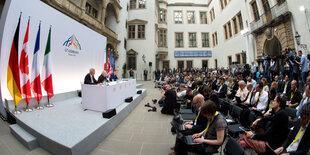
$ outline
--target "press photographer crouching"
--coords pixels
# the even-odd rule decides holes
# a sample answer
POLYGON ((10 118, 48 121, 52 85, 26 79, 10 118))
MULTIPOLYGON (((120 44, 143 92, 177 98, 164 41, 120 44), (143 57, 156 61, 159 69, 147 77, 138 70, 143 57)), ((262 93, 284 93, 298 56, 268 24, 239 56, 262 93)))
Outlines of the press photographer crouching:
POLYGON ((160 90, 162 91, 161 94, 162 99, 160 100, 164 99, 163 102, 163 107, 161 111, 162 114, 169 114, 173 115, 174 114, 174 110, 177 106, 176 96, 177 98, 176 90, 172 88, 170 84, 166 84, 164 88, 164 89, 160 90))

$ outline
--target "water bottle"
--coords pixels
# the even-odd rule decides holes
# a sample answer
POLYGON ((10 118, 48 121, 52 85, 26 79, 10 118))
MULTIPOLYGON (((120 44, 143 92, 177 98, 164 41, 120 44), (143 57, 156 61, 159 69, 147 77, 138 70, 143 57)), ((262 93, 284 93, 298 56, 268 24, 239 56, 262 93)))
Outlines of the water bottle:
POLYGON ((106 80, 104 80, 104 86, 108 85, 107 84, 106 80))

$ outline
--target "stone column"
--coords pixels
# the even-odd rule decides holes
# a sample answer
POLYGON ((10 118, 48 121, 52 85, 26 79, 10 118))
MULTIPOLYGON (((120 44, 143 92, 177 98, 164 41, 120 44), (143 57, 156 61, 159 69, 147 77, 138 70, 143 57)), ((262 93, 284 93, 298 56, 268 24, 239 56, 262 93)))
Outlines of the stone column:
POLYGON ((81 14, 81 18, 83 18, 84 15, 86 10, 85 11, 85 7, 87 0, 82 0, 81 2, 81 6, 80 6, 82 10, 81 14))
POLYGON ((102 27, 105 27, 105 23, 106 9, 107 5, 106 0, 102 0, 102 6, 101 19, 102 27))

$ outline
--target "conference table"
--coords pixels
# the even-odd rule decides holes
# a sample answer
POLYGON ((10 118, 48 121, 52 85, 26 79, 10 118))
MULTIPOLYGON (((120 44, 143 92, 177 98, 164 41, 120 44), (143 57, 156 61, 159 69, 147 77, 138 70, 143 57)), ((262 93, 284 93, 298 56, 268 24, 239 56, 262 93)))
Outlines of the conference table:
POLYGON ((104 112, 110 109, 113 109, 120 105, 120 104, 124 103, 124 100, 129 97, 133 97, 136 93, 136 80, 134 79, 129 79, 128 81, 112 82, 108 83, 108 85, 94 85, 82 84, 82 90, 81 88, 82 94, 82 106, 84 109, 96 111, 100 112, 104 112))

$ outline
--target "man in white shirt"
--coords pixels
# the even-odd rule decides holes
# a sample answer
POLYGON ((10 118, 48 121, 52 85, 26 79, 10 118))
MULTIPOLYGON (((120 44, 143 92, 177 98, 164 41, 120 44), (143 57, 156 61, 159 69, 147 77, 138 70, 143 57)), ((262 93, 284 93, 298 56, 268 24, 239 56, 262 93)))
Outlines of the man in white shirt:
POLYGON ((183 99, 183 98, 186 94, 186 88, 185 84, 181 84, 179 88, 179 92, 177 93, 177 97, 183 99))
MULTIPOLYGON (((245 82, 242 80, 237 84, 239 84, 239 88, 235 96, 238 97, 240 97, 240 99, 242 102, 245 101, 248 94, 248 90, 247 90, 245 82)), ((236 97, 234 100, 233 100, 236 105, 237 102, 236 97)))
POLYGON ((245 102, 243 103, 249 106, 251 106, 251 104, 250 104, 253 99, 255 94, 254 93, 255 90, 253 88, 252 83, 248 83, 247 85, 248 95, 245 102))
POLYGON ((268 100, 268 93, 264 91, 263 90, 263 86, 262 82, 259 82, 256 87, 256 91, 254 99, 252 101, 252 105, 253 105, 255 106, 251 108, 254 110, 256 110, 262 112, 266 109, 268 100))
POLYGON ((248 82, 252 83, 253 89, 257 88, 256 87, 257 82, 249 76, 248 78, 247 76, 247 83, 250 83, 248 82))

